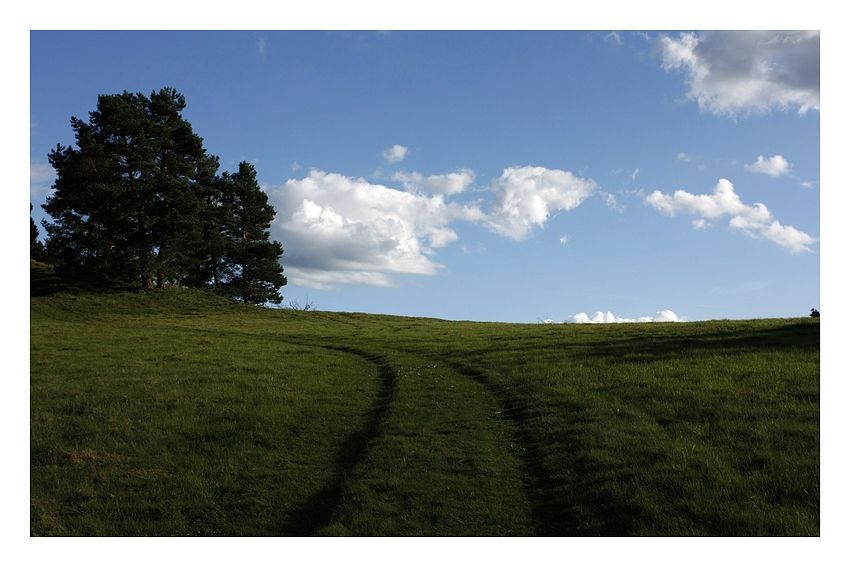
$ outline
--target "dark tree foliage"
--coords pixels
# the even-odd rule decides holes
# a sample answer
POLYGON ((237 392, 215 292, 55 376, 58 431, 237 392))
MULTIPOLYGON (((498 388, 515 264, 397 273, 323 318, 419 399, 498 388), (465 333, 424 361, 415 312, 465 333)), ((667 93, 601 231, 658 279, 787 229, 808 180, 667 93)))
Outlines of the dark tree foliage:
POLYGON ((268 228, 275 212, 257 186, 252 167, 250 180, 240 164, 240 174, 217 176, 219 158, 206 152, 203 141, 181 115, 186 105, 184 97, 174 89, 165 88, 148 96, 138 93, 99 96, 96 110, 90 113, 88 122, 71 118, 77 147, 57 146, 48 156, 57 173, 53 194, 43 207, 55 221, 45 224, 58 273, 124 284, 136 282, 145 288, 170 284, 209 286, 252 303, 279 300, 278 288, 286 283, 278 262, 283 250, 279 243, 268 242, 268 228), (233 189, 252 182, 261 196, 250 194, 253 188, 233 189), (244 227, 238 248, 233 227, 244 227), (250 212, 240 217, 241 206, 250 212), (278 253, 269 261, 271 252, 278 253))
POLYGON ((205 239, 204 256, 191 275, 191 281, 197 284, 207 284, 228 295, 248 303, 280 303, 283 299, 278 290, 287 283, 279 260, 283 253, 282 243, 270 240, 269 228, 276 213, 257 183, 255 167, 242 161, 236 173, 223 172, 207 195, 207 203, 202 231, 205 239))
POLYGON ((810 312, 810 317, 815 318, 819 318, 820 316, 820 314, 818 310, 814 308, 812 308, 810 312))
POLYGON ((287 283, 278 259, 284 254, 281 242, 271 241, 269 229, 275 215, 273 207, 268 204, 267 196, 260 188, 256 178, 256 171, 252 165, 242 162, 236 174, 225 173, 221 179, 223 201, 229 221, 224 231, 228 242, 228 255, 231 278, 224 287, 232 294, 249 303, 273 302, 280 303, 283 299, 278 290, 287 283))
MULTIPOLYGON (((39 231, 31 215, 30 221, 31 227, 31 239, 30 258, 33 260, 43 261, 45 258, 45 249, 43 243, 39 241, 39 231)), ((30 202, 30 213, 32 213, 32 205, 30 202)))

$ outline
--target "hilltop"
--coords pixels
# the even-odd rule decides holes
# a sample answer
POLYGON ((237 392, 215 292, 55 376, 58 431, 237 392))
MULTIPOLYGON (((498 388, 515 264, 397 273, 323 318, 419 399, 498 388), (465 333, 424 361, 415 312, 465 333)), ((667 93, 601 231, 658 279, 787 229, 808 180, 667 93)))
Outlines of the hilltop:
POLYGON ((475 323, 374 315, 268 309, 239 304, 203 291, 183 289, 90 291, 63 287, 44 266, 34 266, 31 308, 31 531, 33 535, 813 535, 819 534, 819 323, 804 319, 584 326, 475 323))

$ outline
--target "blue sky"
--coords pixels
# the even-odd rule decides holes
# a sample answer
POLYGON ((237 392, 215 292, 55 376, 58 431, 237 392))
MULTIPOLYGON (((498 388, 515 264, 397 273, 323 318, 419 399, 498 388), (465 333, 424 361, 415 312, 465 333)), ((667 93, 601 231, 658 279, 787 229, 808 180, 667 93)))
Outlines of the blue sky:
POLYGON ((602 311, 609 320, 746 318, 805 315, 819 305, 820 109, 818 34, 644 32, 245 32, 32 32, 30 39, 30 148, 31 198, 37 209, 48 193, 52 175, 45 156, 56 143, 73 143, 70 116, 86 117, 99 94, 175 87, 187 97, 186 116, 225 169, 233 171, 240 160, 251 161, 278 214, 272 231, 285 246, 286 301, 313 302, 319 309, 514 322, 585 320, 602 311))

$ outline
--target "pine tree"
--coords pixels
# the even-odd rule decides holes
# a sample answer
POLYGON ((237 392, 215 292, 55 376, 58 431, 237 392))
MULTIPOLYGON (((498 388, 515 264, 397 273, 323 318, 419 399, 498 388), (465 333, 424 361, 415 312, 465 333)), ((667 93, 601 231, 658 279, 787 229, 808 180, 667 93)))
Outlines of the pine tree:
POLYGON ((254 167, 241 162, 237 173, 217 175, 219 159, 207 153, 200 138, 181 114, 185 107, 185 98, 174 89, 166 88, 147 96, 140 94, 101 95, 87 122, 72 117, 77 147, 58 146, 48 156, 57 173, 53 194, 43 207, 54 220, 45 225, 59 274, 128 284, 134 281, 146 288, 173 284, 209 287, 248 303, 281 302, 279 290, 287 282, 279 261, 283 253, 282 244, 270 240, 269 227, 276 213, 258 184, 254 167))
POLYGON ((200 138, 181 115, 186 99, 174 89, 166 88, 147 97, 140 93, 99 96, 96 110, 90 113, 88 123, 75 117, 70 120, 78 147, 57 146, 48 156, 57 173, 54 193, 43 207, 55 221, 46 225, 52 246, 56 251, 57 270, 68 274, 128 283, 134 280, 147 288, 169 282, 179 283, 197 260, 195 252, 201 239, 199 216, 203 206, 203 185, 212 183, 219 160, 207 153, 200 138))
POLYGON ((43 261, 45 256, 45 249, 43 243, 39 241, 39 231, 32 217, 32 203, 30 203, 31 238, 30 257, 32 260, 43 261))
POLYGON ((255 167, 243 161, 235 174, 224 173, 220 180, 222 211, 222 232, 224 236, 221 276, 226 279, 220 283, 221 290, 247 303, 261 304, 268 302, 279 304, 283 299, 278 290, 287 283, 280 261, 283 251, 282 243, 270 240, 269 228, 276 213, 257 182, 255 167))

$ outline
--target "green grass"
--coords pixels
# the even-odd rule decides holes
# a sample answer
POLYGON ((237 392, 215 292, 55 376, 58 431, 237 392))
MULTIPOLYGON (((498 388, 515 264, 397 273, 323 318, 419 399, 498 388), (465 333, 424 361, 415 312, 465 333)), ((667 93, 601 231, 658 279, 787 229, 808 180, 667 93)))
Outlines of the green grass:
POLYGON ((31 299, 31 534, 36 535, 817 535, 819 531, 819 324, 807 319, 590 326, 482 324, 355 314, 274 310, 242 306, 196 291, 171 289, 157 292, 65 293, 57 286, 31 299))

